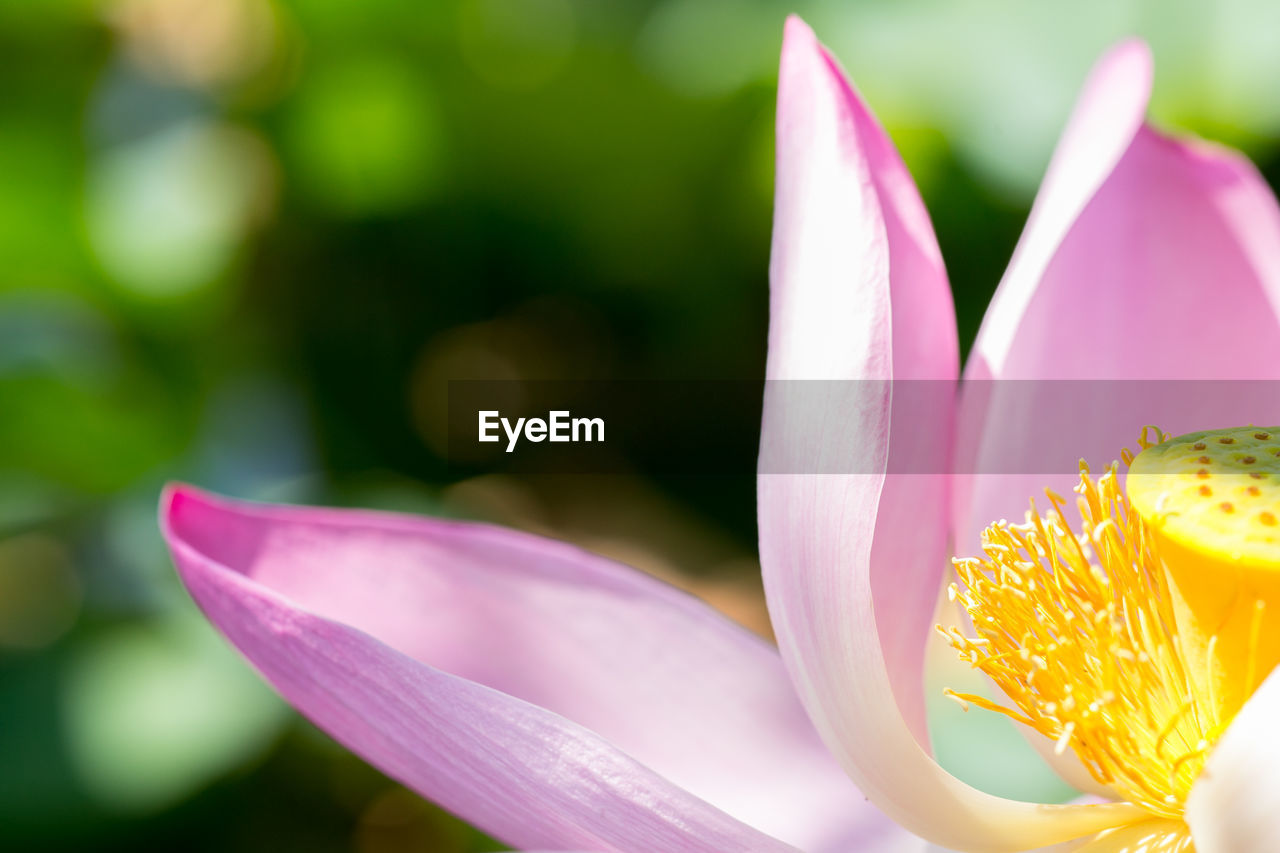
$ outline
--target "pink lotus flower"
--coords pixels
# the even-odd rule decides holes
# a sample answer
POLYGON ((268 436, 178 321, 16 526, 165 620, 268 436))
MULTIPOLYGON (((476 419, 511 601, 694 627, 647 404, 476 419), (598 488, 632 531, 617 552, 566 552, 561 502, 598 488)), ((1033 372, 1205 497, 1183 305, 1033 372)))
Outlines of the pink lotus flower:
MULTIPOLYGON (((416 791, 513 846, 526 849, 647 851, 924 850, 924 841, 964 851, 1014 851, 1081 839, 1089 850, 1177 849, 1192 837, 1200 853, 1273 849, 1280 834, 1279 680, 1267 680, 1228 729, 1187 800, 1184 820, 1157 817, 1132 802, 1044 805, 1006 800, 977 791, 945 772, 931 756, 923 709, 922 656, 951 547, 970 554, 983 524, 1020 511, 1032 489, 1013 479, 936 474, 762 474, 759 480, 760 552, 779 652, 699 603, 631 570, 557 542, 483 525, 360 512, 251 505, 176 486, 163 498, 162 525, 183 581, 206 614, 288 701, 350 749, 416 791)), ((1269 190, 1247 163, 1229 151, 1163 137, 1143 124, 1152 71, 1145 47, 1126 42, 1105 55, 1090 77, 1055 155, 1020 245, 987 315, 966 372, 977 379, 1274 378, 1280 371, 1280 218, 1269 190)), ((779 85, 777 182, 768 373, 769 379, 958 379, 958 351, 949 290, 931 225, 908 173, 880 126, 807 27, 794 18, 787 25, 779 85)), ((883 471, 897 423, 887 387, 874 406, 833 396, 807 452, 860 460, 841 470, 883 471)), ((977 424, 974 459, 1016 448, 1023 425, 997 401, 947 398, 927 427, 951 454, 962 424, 977 424)), ((1080 440, 1119 448, 1134 438, 1127 416, 1107 411, 1087 420, 1080 440)), ((767 397, 761 454, 786 452, 787 409, 767 397)), ((1083 779, 1080 764, 1053 758, 1067 778, 1083 779)))

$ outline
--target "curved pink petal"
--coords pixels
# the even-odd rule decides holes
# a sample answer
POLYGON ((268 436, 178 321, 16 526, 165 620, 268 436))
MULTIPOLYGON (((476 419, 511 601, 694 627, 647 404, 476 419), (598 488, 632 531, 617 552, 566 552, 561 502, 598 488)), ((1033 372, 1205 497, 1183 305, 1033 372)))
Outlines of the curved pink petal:
POLYGON ((1215 747, 1187 800, 1187 817, 1197 853, 1263 853, 1275 850, 1280 834, 1280 750, 1280 730, 1276 722, 1280 715, 1280 670, 1275 670, 1262 684, 1237 715, 1215 747))
MULTIPOLYGON (((788 23, 779 86, 777 196, 773 252, 770 348, 759 483, 760 545, 770 609, 785 661, 820 732, 867 797, 910 830, 942 846, 961 849, 1020 850, 1069 839, 1134 818, 1141 813, 1129 806, 1045 806, 1007 801, 978 792, 945 773, 925 752, 899 707, 911 715, 921 666, 894 644, 925 637, 945 559, 946 479, 932 474, 911 474, 919 501, 913 514, 896 503, 895 476, 886 476, 906 412, 920 416, 918 405, 897 409, 899 386, 876 380, 952 378, 956 366, 946 285, 920 204, 887 140, 809 29, 793 17, 788 23)), ((935 443, 947 447, 950 434, 948 394, 933 409, 935 443)))
POLYGON ((181 487, 170 495, 164 511, 165 529, 183 579, 211 619, 293 704, 353 750, 422 793, 513 844, 591 845, 603 839, 636 850, 630 831, 676 832, 678 821, 691 838, 766 844, 759 829, 811 850, 833 849, 865 835, 896 832, 858 793, 819 741, 793 694, 775 650, 690 597, 637 573, 564 544, 481 525, 360 512, 263 506, 224 501, 181 487), (617 823, 624 835, 574 834, 598 821, 617 823), (650 818, 628 817, 650 798, 660 807, 650 818), (545 812, 545 818, 512 820, 508 810, 545 812), (500 759, 490 741, 513 751, 500 759), (756 830, 739 827, 727 814, 749 822, 756 830))
POLYGON ((961 408, 966 451, 961 464, 981 474, 970 493, 957 493, 957 551, 972 554, 979 529, 1002 516, 1020 520, 1029 498, 1048 486, 1063 491, 1074 482, 1075 460, 1082 457, 1099 466, 1117 458, 1122 447, 1135 445, 1140 426, 1153 423, 1172 433, 1248 423, 1275 423, 1280 416, 1271 388, 1191 380, 1280 379, 1280 214, 1270 191, 1248 162, 1234 153, 1199 142, 1169 140, 1140 124, 1151 72, 1144 52, 1128 43, 1104 59, 1086 91, 1055 158, 1015 258, 985 318, 965 378, 999 380, 984 387, 966 388, 961 408), (986 476, 997 471, 1023 473, 1022 478, 986 476), (1086 127, 1098 138, 1083 145, 1086 127), (1069 211, 1076 217, 1063 228, 1069 211))
POLYGON ((911 177, 888 137, 806 25, 794 17, 788 23, 779 84, 777 193, 771 273, 772 289, 768 376, 772 384, 761 470, 786 473, 789 467, 771 460, 818 447, 831 456, 831 472, 910 469, 919 473, 886 477, 880 488, 877 528, 870 569, 879 638, 897 702, 919 740, 927 745, 922 678, 924 648, 946 559, 947 472, 958 350, 950 291, 932 227, 911 177), (881 463, 851 468, 847 462, 879 447, 855 429, 857 412, 841 413, 821 436, 806 434, 830 396, 856 409, 880 397, 892 405, 891 426, 882 437, 890 455, 881 463), (794 380, 824 380, 826 384, 802 383, 798 391, 782 387, 794 380), (784 433, 773 428, 784 419, 793 423, 784 433))

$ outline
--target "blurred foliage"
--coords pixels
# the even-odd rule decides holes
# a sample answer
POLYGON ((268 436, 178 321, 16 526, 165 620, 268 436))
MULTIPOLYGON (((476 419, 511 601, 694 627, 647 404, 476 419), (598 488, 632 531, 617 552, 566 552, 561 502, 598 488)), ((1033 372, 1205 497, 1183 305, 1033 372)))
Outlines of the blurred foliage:
MULTIPOLYGON (((173 847, 198 850, 484 850, 497 846, 394 785, 294 717, 202 622, 174 579, 153 520, 162 482, 176 477, 239 496, 397 508, 487 517, 579 540, 691 587, 746 623, 767 632, 754 571, 753 487, 749 478, 606 478, 530 481, 483 475, 456 482, 437 445, 447 378, 757 377, 763 372, 771 185, 773 77, 784 14, 801 11, 842 58, 898 142, 925 194, 950 268, 963 340, 970 341, 1011 250, 1052 145, 1087 66, 1109 42, 1134 31, 1152 39, 1159 66, 1155 111, 1160 122, 1243 146, 1273 179, 1280 173, 1279 55, 1273 44, 1280 8, 1260 1, 1035 3, 922 0, 363 0, 0 0, 0 516, 0 847, 56 849, 173 847)), ((1029 797, 1064 793, 1031 764, 974 759, 1007 735, 941 714, 940 753, 989 790, 1029 797)))

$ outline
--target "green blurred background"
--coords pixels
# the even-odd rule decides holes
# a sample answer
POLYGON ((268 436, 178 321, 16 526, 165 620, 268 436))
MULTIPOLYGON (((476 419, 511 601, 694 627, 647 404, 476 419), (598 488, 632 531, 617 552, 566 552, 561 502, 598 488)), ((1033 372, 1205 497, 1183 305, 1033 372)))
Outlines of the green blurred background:
MULTIPOLYGON (((752 478, 522 477, 448 468, 441 455, 448 378, 751 378, 763 374, 775 66, 785 13, 802 12, 841 57, 905 154, 930 209, 948 262, 966 346, 1009 256, 1058 131, 1090 62, 1118 36, 1143 33, 1156 48, 1158 122, 1244 147, 1274 182, 1280 177, 1279 6, 1248 0, 1224 2, 778 2, 762 0, 0 0, 0 846, 5 849, 494 850, 496 845, 367 768, 287 710, 202 621, 175 580, 153 520, 159 488, 171 478, 250 498, 390 508, 490 519, 582 542, 689 588, 748 625, 767 634, 755 560, 752 478)), ((999 719, 937 709, 941 759, 988 789, 1025 798, 1068 794, 1022 755, 995 762, 990 743, 1009 738, 999 719)), ((934 682, 961 679, 935 660, 934 682)))

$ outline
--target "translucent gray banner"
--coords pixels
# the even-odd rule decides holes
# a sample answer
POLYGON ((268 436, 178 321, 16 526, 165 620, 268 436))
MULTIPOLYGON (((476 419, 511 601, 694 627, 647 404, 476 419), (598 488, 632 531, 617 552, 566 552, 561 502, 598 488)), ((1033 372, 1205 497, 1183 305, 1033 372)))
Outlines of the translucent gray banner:
POLYGON ((1074 474, 1081 458, 1099 467, 1119 458, 1123 448, 1135 448, 1143 426, 1155 426, 1171 434, 1242 425, 1280 426, 1280 381, 1134 380, 836 381, 832 380, 526 381, 455 380, 449 383, 447 462, 461 470, 507 470, 532 473, 613 473, 643 471, 679 475, 794 474, 1074 474))

